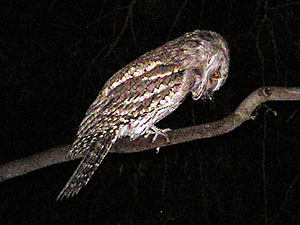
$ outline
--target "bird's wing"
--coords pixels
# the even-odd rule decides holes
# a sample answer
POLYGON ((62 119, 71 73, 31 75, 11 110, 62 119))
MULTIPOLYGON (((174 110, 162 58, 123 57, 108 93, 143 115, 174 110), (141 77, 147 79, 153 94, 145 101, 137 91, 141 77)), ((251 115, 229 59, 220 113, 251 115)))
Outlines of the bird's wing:
POLYGON ((161 106, 164 103, 166 107, 168 106, 167 101, 181 101, 181 98, 175 99, 180 91, 185 92, 187 90, 182 90, 184 73, 175 65, 160 65, 147 72, 137 77, 133 76, 111 89, 108 94, 103 94, 103 90, 99 95, 95 101, 93 102, 80 126, 77 134, 77 138, 74 143, 69 155, 72 158, 85 151, 97 140, 98 133, 108 132, 112 129, 116 128, 122 124, 127 124, 156 108, 161 106))

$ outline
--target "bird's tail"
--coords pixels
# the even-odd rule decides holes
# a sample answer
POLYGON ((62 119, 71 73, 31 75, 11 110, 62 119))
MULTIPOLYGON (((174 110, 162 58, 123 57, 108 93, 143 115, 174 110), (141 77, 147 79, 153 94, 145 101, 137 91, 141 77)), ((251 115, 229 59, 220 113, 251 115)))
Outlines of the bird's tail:
POLYGON ((111 147, 114 141, 113 135, 108 135, 102 136, 100 135, 98 140, 88 147, 85 152, 84 157, 75 171, 57 198, 57 200, 61 200, 65 197, 73 196, 79 192, 82 187, 86 185, 100 164, 107 154, 111 147))

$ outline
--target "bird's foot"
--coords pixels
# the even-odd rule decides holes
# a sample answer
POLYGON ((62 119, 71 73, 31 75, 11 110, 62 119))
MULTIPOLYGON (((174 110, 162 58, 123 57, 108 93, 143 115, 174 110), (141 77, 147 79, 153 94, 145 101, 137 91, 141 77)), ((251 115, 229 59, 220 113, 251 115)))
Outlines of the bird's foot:
POLYGON ((161 135, 165 137, 168 143, 169 141, 169 139, 167 134, 166 133, 171 131, 171 129, 170 128, 162 129, 155 127, 157 126, 152 126, 146 133, 144 137, 147 138, 149 135, 154 134, 154 136, 152 140, 153 144, 155 142, 159 134, 160 135, 161 135))

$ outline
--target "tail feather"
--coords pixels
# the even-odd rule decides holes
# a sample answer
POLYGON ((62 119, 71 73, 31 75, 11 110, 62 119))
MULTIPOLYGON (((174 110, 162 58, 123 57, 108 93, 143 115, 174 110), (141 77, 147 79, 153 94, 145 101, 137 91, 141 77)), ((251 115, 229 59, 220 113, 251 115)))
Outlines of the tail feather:
POLYGON ((104 136, 106 137, 101 137, 99 141, 95 144, 90 146, 90 149, 87 150, 85 155, 81 162, 57 198, 57 200, 61 200, 65 197, 73 196, 79 192, 82 187, 86 185, 94 173, 105 157, 110 149, 114 141, 113 136, 104 136))
POLYGON ((97 135, 88 135, 81 137, 79 135, 73 144, 71 149, 69 153, 68 152, 68 157, 72 159, 76 157, 78 155, 84 152, 85 152, 91 148, 99 138, 99 134, 95 134, 97 135))

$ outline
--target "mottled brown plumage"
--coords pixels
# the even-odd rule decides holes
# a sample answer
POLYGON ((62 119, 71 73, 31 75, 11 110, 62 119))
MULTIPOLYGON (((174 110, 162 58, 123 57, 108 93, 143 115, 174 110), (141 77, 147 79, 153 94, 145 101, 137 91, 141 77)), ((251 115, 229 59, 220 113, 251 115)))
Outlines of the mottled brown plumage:
POLYGON ((72 158, 83 152, 84 158, 58 197, 60 199, 77 194, 82 187, 87 184, 89 180, 117 139, 128 136, 133 140, 140 136, 155 133, 164 135, 164 131, 155 127, 156 123, 171 113, 179 106, 190 92, 194 100, 201 98, 209 97, 224 84, 227 77, 229 65, 229 51, 225 40, 216 32, 195 30, 169 42, 158 48, 148 52, 132 62, 113 75, 106 83, 96 99, 89 108, 84 119, 80 125, 76 139, 68 156, 72 158))

